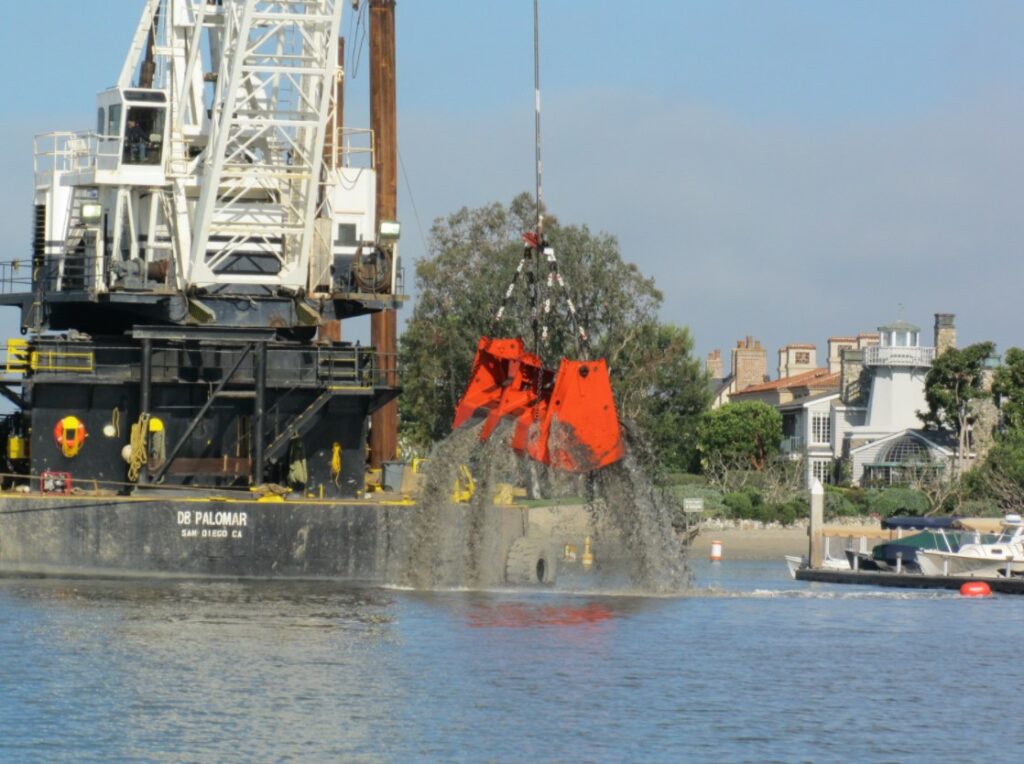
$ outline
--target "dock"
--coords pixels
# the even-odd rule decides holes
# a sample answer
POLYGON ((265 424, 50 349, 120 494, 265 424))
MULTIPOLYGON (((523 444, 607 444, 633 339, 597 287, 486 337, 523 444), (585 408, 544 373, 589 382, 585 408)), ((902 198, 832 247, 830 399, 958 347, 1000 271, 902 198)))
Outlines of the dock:
POLYGON ((945 589, 958 590, 966 582, 983 581, 989 585, 992 591, 1007 594, 1024 594, 1024 578, 947 576, 933 576, 914 573, 898 573, 887 571, 851 571, 802 567, 795 572, 795 580, 826 583, 922 589, 945 589))

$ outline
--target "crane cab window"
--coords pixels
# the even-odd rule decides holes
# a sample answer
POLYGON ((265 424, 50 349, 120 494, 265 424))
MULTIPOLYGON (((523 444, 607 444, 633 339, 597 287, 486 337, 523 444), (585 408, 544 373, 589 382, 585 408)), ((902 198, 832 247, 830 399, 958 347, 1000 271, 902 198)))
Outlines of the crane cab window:
POLYGON ((162 159, 165 112, 165 107, 141 106, 128 105, 124 125, 124 139, 123 160, 124 164, 145 165, 161 164, 162 159))
POLYGON ((107 111, 108 115, 105 130, 101 129, 101 134, 115 138, 121 133, 121 113, 122 109, 121 104, 112 104, 107 111))

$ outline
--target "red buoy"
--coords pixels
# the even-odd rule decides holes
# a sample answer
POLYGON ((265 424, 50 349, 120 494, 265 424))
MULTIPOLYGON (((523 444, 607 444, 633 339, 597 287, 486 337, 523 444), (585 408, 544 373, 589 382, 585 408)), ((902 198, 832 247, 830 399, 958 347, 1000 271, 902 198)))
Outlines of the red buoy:
POLYGON ((991 596, 991 589, 988 583, 981 581, 973 581, 962 584, 960 591, 961 596, 970 597, 986 597, 991 596))

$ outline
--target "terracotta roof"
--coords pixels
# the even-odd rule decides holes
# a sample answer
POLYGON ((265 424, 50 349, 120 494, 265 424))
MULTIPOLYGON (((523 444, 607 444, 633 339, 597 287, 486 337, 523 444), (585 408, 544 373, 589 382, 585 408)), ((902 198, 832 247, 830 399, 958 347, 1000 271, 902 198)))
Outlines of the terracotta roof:
POLYGON ((829 342, 840 342, 838 341, 847 342, 857 342, 857 336, 830 336, 828 339, 829 342))
POLYGON ((779 349, 781 350, 792 349, 816 349, 816 345, 808 343, 790 343, 785 346, 779 349))
POLYGON ((788 388, 803 387, 822 389, 832 387, 838 388, 840 380, 840 373, 829 373, 829 368, 823 367, 799 374, 756 385, 749 386, 733 395, 739 395, 750 393, 769 391, 788 388))

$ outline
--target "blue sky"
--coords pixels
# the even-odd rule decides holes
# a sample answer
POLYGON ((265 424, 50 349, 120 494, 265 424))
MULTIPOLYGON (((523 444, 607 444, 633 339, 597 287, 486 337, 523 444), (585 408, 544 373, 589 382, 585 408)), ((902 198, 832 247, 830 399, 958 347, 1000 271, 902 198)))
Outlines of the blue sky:
MULTIPOLYGON (((816 342, 822 357, 826 336, 868 330, 899 316, 930 328, 934 312, 956 312, 961 343, 993 338, 1003 348, 1024 342, 1018 307, 1024 275, 1024 214, 1024 3, 989 0, 730 1, 652 0, 639 4, 602 0, 541 0, 546 201, 564 222, 584 223, 619 236, 624 256, 655 277, 665 294, 662 319, 692 327, 700 354, 752 333, 772 351, 788 341, 816 342)), ((424 253, 412 202, 422 225, 461 206, 508 200, 533 186, 532 0, 399 0, 397 7, 400 149, 409 181, 402 180, 403 256, 409 264, 424 253)), ((49 130, 89 128, 95 93, 114 82, 142 5, 141 0, 38 0, 9 7, 0 40, 11 66, 0 123, 6 149, 0 160, 3 260, 25 255, 28 248, 32 134, 49 130)), ((355 71, 347 101, 350 116, 365 114, 366 63, 355 71)))

